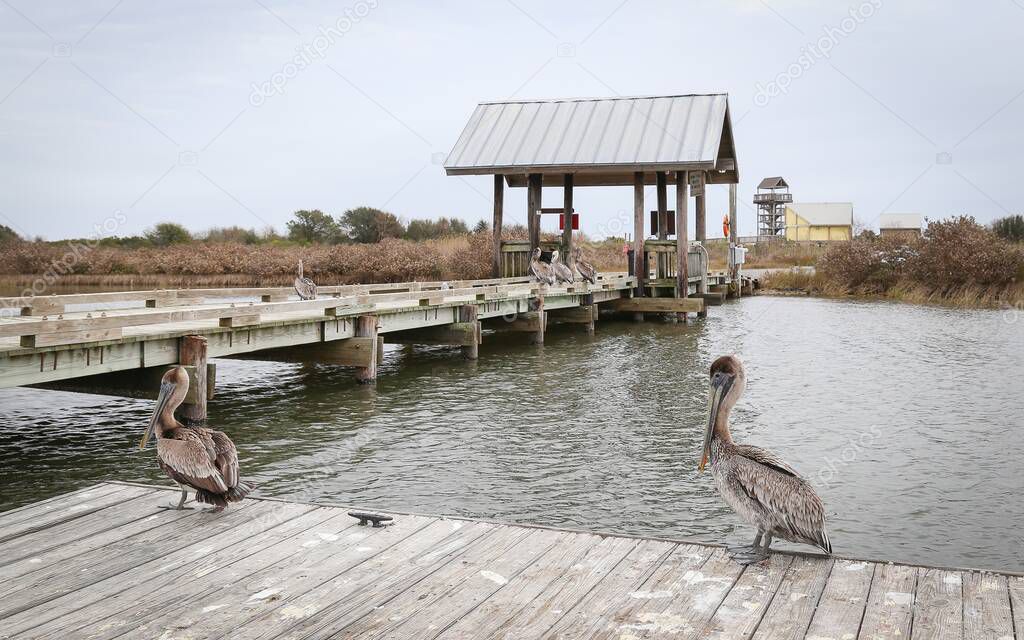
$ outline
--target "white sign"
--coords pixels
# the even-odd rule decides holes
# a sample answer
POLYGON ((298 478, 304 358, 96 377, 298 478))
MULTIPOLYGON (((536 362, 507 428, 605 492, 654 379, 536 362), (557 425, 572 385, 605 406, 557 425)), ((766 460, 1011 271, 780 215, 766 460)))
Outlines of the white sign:
POLYGON ((688 174, 690 190, 692 196, 704 196, 705 174, 703 171, 693 171, 688 174))

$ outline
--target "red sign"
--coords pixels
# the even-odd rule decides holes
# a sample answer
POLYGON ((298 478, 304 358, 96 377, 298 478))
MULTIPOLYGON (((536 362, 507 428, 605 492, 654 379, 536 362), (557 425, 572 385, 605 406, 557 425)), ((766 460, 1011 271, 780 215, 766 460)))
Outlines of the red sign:
MULTIPOLYGON (((579 213, 572 213, 572 230, 579 230, 579 213)), ((559 229, 564 231, 565 225, 565 215, 560 213, 559 218, 559 229)))

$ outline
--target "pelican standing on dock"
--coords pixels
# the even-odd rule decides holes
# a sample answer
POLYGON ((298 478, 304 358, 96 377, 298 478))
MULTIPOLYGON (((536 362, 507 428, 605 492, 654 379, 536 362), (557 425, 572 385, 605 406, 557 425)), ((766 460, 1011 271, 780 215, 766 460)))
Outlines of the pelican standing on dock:
POLYGON ((196 502, 215 505, 214 511, 221 511, 231 502, 241 501, 254 487, 240 480, 237 450, 229 437, 222 432, 202 427, 186 427, 175 419, 174 412, 186 396, 189 385, 188 375, 184 367, 178 366, 168 371, 162 378, 155 409, 139 447, 143 450, 151 436, 156 435, 158 460, 161 469, 182 488, 180 502, 163 507, 176 510, 185 509, 189 486, 196 491, 196 502))
POLYGON ((302 300, 314 300, 317 296, 317 285, 309 278, 304 276, 303 261, 300 259, 298 263, 298 269, 297 276, 294 282, 294 287, 296 292, 302 300))
POLYGON ((541 250, 539 247, 535 249, 529 268, 531 274, 542 284, 554 285, 556 281, 551 265, 540 260, 541 250))
POLYGON ((767 558, 773 537, 816 546, 829 554, 833 553, 825 527, 825 513, 823 503, 810 484, 791 467, 773 454, 758 447, 733 443, 727 422, 730 412, 745 389, 745 372, 740 359, 732 355, 719 357, 710 368, 710 383, 709 413, 699 471, 703 470, 710 459, 711 472, 722 498, 741 518, 756 528, 755 541, 748 547, 729 548, 740 564, 752 564, 767 558))
POLYGON ((573 265, 576 271, 578 272, 582 279, 592 284, 596 284, 596 269, 588 262, 581 257, 581 249, 577 246, 574 251, 574 258, 573 265))
POLYGON ((559 252, 556 250, 552 252, 551 267, 553 273, 557 281, 570 284, 573 283, 573 274, 571 269, 560 261, 559 252))

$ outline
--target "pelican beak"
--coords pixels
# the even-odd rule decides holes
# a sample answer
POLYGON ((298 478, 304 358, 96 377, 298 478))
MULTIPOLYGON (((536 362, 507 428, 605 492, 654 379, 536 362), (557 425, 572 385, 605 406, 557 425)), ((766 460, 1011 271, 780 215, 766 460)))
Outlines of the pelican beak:
POLYGON ((712 377, 710 385, 708 417, 702 451, 702 457, 698 469, 702 473, 711 455, 711 445, 715 426, 721 405, 733 383, 733 376, 719 372, 712 377))
POLYGON ((149 440, 155 432, 158 421, 168 403, 170 397, 175 389, 175 385, 168 383, 161 383, 159 392, 154 410, 147 428, 139 444, 139 449, 144 449, 149 440))

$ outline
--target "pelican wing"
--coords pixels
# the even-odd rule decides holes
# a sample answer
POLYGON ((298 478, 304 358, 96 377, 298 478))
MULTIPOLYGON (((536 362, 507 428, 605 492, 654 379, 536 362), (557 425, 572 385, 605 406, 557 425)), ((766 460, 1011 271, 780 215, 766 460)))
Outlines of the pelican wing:
POLYGON ((316 299, 317 295, 317 286, 311 279, 304 277, 297 277, 294 282, 294 288, 296 292, 302 300, 309 300, 316 299))
POLYGON ((222 432, 214 430, 208 430, 214 444, 216 458, 215 456, 214 464, 219 471, 224 480, 225 484, 229 487, 234 487, 238 485, 239 481, 239 467, 237 451, 236 447, 227 435, 222 432))
POLYGON ((596 284, 596 271, 592 265, 582 259, 578 259, 576 262, 576 267, 583 279, 592 284, 596 284))
POLYGON ((212 457, 201 435, 189 429, 177 429, 176 437, 159 439, 157 445, 158 457, 162 466, 174 480, 198 489, 204 489, 218 494, 227 492, 229 488, 220 472, 215 465, 212 457))
POLYGON ((733 479, 752 501, 756 502, 776 523, 776 533, 787 539, 815 545, 831 554, 831 545, 825 529, 825 512, 823 503, 810 484, 796 473, 790 466, 765 450, 749 446, 741 446, 738 451, 737 462, 732 471, 733 479))

